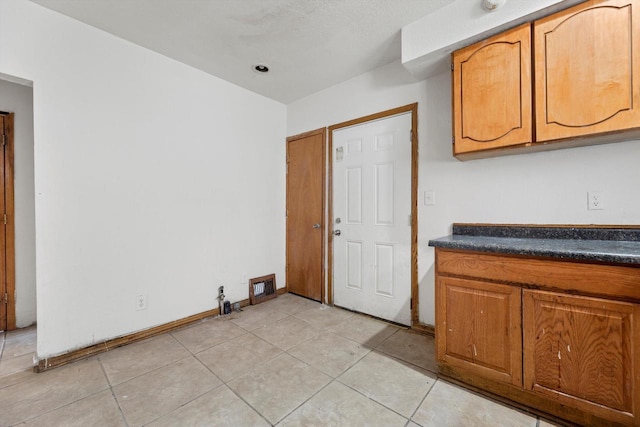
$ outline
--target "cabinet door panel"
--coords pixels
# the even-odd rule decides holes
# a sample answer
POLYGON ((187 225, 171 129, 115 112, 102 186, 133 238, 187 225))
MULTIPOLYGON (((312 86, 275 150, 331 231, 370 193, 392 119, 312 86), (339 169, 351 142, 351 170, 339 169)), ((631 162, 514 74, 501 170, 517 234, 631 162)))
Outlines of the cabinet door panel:
POLYGON ((640 57, 637 43, 632 42, 640 38, 640 31, 637 9, 640 5, 639 0, 612 0, 608 1, 591 1, 535 22, 534 27, 534 41, 536 82, 536 140, 541 141, 640 127, 640 113, 637 108, 640 101, 640 85, 637 80, 640 57))
POLYGON ((581 407, 585 410, 607 418, 624 420, 624 413, 634 414, 638 409, 634 399, 638 398, 637 394, 638 378, 634 378, 634 355, 638 350, 636 342, 640 337, 637 329, 639 312, 637 305, 594 298, 564 295, 548 292, 524 290, 523 294, 525 387, 535 392, 581 407))
POLYGON ((437 337, 437 350, 439 359, 454 366, 459 366, 497 380, 521 386, 521 301, 520 288, 472 280, 443 277, 438 279, 438 324, 440 332, 437 337))
POLYGON ((454 153, 458 154, 532 142, 531 109, 531 32, 529 23, 499 35, 455 52, 453 56, 453 71, 454 153))

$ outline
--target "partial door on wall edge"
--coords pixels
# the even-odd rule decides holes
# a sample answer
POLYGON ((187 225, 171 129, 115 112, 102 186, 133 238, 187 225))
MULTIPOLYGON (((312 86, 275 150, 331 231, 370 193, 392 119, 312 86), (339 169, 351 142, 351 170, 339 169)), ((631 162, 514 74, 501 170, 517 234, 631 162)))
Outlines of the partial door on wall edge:
POLYGON ((11 330, 16 328, 15 307, 15 257, 14 198, 13 172, 14 126, 14 114, 0 112, 0 140, 2 151, 0 158, 0 330, 11 330))

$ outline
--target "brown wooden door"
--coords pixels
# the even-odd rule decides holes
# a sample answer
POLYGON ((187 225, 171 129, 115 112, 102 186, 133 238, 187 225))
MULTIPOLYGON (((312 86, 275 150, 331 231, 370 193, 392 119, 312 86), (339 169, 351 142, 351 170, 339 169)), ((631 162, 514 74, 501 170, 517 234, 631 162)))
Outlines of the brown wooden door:
POLYGON ((324 233, 324 193, 325 171, 325 128, 304 134, 287 138, 287 227, 286 250, 286 278, 288 291, 303 296, 319 301, 323 300, 324 279, 323 275, 324 233))
POLYGON ((8 310, 6 294, 8 296, 6 268, 6 235, 4 223, 5 201, 5 160, 4 149, 7 137, 6 132, 6 124, 8 124, 8 118, 4 115, 0 115, 0 143, 2 143, 2 154, 0 157, 0 330, 8 330, 7 317, 8 310))
POLYGON ((536 110, 536 133, 538 141, 544 141, 640 127, 640 0, 600 0, 587 2, 535 22, 534 31, 536 110))
POLYGON ((446 277, 438 277, 436 287, 436 320, 438 333, 436 337, 437 356, 438 360, 452 366, 465 369, 469 372, 491 379, 522 386, 521 289, 515 286, 501 285, 483 281, 446 277))
POLYGON ((454 154, 459 154, 533 142, 532 141, 531 82, 531 33, 530 24, 525 24, 491 38, 454 52, 452 56, 453 66, 453 98, 454 154))
POLYGON ((524 382, 525 388, 563 403, 620 423, 639 425, 640 407, 640 374, 640 305, 587 297, 564 295, 550 292, 523 290, 524 382))
POLYGON ((15 304, 15 240, 14 211, 14 175, 13 170, 14 148, 14 113, 0 113, 0 170, 0 330, 12 330, 16 328, 15 304))

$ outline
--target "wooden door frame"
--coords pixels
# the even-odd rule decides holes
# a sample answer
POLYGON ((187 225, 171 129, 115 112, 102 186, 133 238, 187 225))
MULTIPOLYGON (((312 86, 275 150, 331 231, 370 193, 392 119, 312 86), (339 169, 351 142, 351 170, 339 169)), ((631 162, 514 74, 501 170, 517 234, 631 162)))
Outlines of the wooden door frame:
MULTIPOLYGON (((288 174, 289 154, 289 142, 305 138, 312 136, 321 135, 322 143, 322 210, 320 228, 322 234, 321 243, 321 275, 320 279, 321 285, 321 303, 325 303, 325 264, 324 260, 325 254, 325 245, 326 215, 325 215, 327 199, 326 190, 327 175, 326 162, 326 127, 291 136, 286 138, 286 163, 287 167, 286 180, 286 221, 288 222, 289 201, 288 196, 289 178, 288 174)), ((285 277, 287 292, 289 288, 288 255, 288 227, 286 227, 285 233, 285 250, 286 254, 285 261, 285 277)))
POLYGON ((333 231, 334 226, 333 213, 333 132, 339 129, 410 112, 411 116, 411 142, 412 146, 411 155, 411 304, 411 327, 422 332, 433 333, 433 328, 419 323, 418 272, 417 256, 418 252, 418 212, 417 207, 418 183, 418 103, 408 105, 384 111, 333 125, 328 127, 329 154, 328 175, 329 179, 328 212, 329 217, 328 238, 328 280, 327 285, 328 301, 329 305, 333 305, 333 231))
POLYGON ((6 330, 12 330, 16 329, 15 297, 15 233, 14 210, 14 113, 0 112, 5 119, 5 126, 4 133, 5 137, 4 162, 5 166, 0 185, 4 185, 5 193, 4 207, 7 218, 5 228, 5 268, 4 270, 8 300, 6 308, 7 312, 7 321, 6 330))

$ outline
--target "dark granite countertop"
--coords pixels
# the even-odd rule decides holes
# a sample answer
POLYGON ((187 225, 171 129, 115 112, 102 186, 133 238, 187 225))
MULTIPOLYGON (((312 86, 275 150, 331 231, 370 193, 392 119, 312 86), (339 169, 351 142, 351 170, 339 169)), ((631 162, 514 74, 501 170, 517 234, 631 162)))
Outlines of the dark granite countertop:
POLYGON ((428 241, 430 246, 452 249, 496 253, 547 257, 587 261, 628 264, 640 264, 640 228, 606 227, 539 226, 454 224, 452 235, 428 241))

